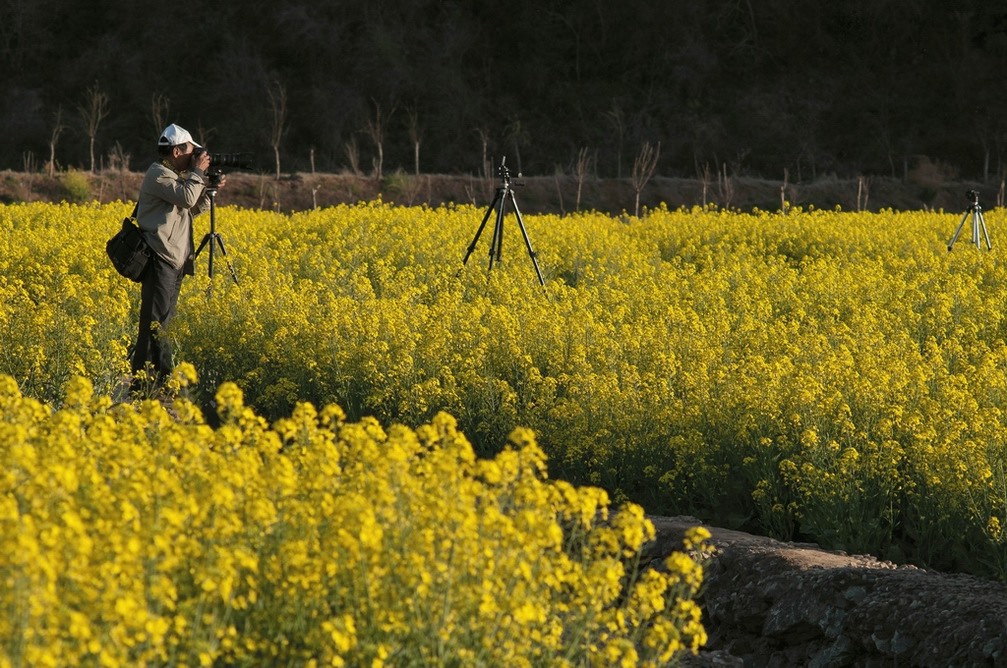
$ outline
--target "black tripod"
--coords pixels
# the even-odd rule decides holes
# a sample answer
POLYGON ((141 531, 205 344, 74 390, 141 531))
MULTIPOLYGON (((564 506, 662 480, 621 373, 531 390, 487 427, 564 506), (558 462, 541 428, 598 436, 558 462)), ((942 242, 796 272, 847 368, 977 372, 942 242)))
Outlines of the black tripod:
POLYGON ((194 256, 198 256, 209 243, 208 275, 212 280, 214 272, 214 246, 218 247, 230 272, 236 286, 238 283, 236 274, 228 258, 221 235, 215 230, 215 199, 217 192, 217 184, 220 178, 219 173, 210 173, 210 185, 206 188, 210 201, 210 231, 203 238, 194 256))
POLYGON ((972 219, 972 241, 980 251, 981 249, 980 229, 985 238, 987 250, 991 250, 991 245, 981 206, 978 201, 979 197, 979 193, 975 190, 971 190, 966 193, 970 203, 953 237, 948 245, 948 251, 950 252, 958 238, 966 221, 971 213, 972 219))
POLYGON ((497 188, 493 201, 488 208, 476 233, 463 259, 463 266, 467 263, 492 212, 496 211, 496 218, 494 231, 490 246, 489 259, 489 270, 492 271, 494 264, 501 262, 502 254, 503 224, 506 214, 506 207, 508 198, 512 206, 530 258, 533 264, 539 282, 544 287, 545 283, 523 220, 512 188, 510 172, 506 165, 506 159, 504 156, 499 169, 502 180, 501 186, 497 188))

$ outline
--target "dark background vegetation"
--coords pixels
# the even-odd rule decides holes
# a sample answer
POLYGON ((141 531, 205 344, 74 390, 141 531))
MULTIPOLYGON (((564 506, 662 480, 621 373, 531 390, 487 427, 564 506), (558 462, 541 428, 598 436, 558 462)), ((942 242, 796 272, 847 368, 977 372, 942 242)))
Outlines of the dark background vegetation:
POLYGON ((1007 133, 1007 88, 1002 81, 1007 55, 1007 7, 989 2, 929 0, 711 0, 704 2, 677 0, 514 0, 494 3, 465 0, 251 0, 180 5, 146 0, 0 0, 0 169, 44 170, 54 140, 57 167, 144 169, 162 125, 177 121, 216 151, 252 151, 266 172, 276 169, 276 147, 283 172, 329 171, 480 174, 489 159, 507 156, 509 165, 532 176, 572 170, 582 149, 592 159, 591 172, 601 178, 627 177, 643 144, 660 145, 657 176, 694 178, 706 171, 807 181, 826 176, 849 178, 864 174, 903 179, 923 156, 954 178, 1000 181, 1007 133), (97 95, 104 98, 104 116, 89 133, 86 118, 97 95))

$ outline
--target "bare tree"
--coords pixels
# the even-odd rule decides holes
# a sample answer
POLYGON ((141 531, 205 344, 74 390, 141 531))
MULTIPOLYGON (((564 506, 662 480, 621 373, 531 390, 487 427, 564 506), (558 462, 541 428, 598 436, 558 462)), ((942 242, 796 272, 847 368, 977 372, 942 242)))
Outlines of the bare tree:
POLYGON ((170 99, 162 93, 153 93, 151 96, 151 120, 153 124, 155 137, 159 135, 167 125, 170 111, 170 99))
POLYGON ((612 109, 605 113, 605 117, 616 133, 617 145, 616 161, 617 163, 617 178, 622 179, 622 154, 624 141, 626 130, 626 121, 624 112, 617 104, 613 104, 612 109))
POLYGON ((634 161, 632 172, 631 179, 635 194, 634 216, 639 217, 640 195, 643 189, 652 177, 655 171, 660 154, 660 141, 654 149, 648 142, 644 142, 639 153, 634 161))
POLYGON ((24 201, 31 201, 32 195, 35 178, 35 174, 37 167, 37 159, 32 151, 27 151, 22 153, 23 175, 23 179, 22 183, 24 191, 23 198, 24 201))
POLYGON ((360 156, 359 145, 356 137, 354 134, 344 145, 345 152, 351 171, 355 176, 359 176, 361 174, 360 165, 360 156))
POLYGON ((481 145, 481 161, 480 166, 482 178, 490 178, 492 169, 489 157, 490 134, 488 129, 484 127, 475 128, 475 131, 479 136, 481 145))
POLYGON ((523 172, 520 148, 529 142, 529 133, 524 127, 520 119, 516 117, 505 127, 505 133, 508 143, 514 147, 518 176, 523 172))
POLYGON ((112 170, 116 170, 122 173, 128 171, 129 165, 131 158, 130 153, 126 152, 120 142, 116 142, 113 148, 108 151, 108 168, 112 170))
POLYGON ((281 174, 280 147, 281 141, 286 130, 287 96, 285 88, 278 80, 274 80, 267 90, 272 110, 272 120, 271 143, 274 153, 276 170, 275 174, 278 181, 281 174))
POLYGON ((197 143, 204 147, 209 146, 213 137, 217 131, 215 127, 206 127, 201 123, 199 123, 196 129, 196 138, 198 139, 197 143))
POLYGON ((394 105, 387 115, 384 114, 380 103, 372 98, 374 109, 374 117, 368 118, 365 131, 375 147, 376 154, 372 161, 374 178, 381 180, 383 172, 384 144, 386 125, 394 110, 394 105))
POLYGON ((95 148, 96 136, 101 123, 108 116, 108 106, 109 98, 100 88, 97 83, 88 89, 83 103, 77 107, 89 139, 90 169, 92 173, 96 173, 95 148))
MULTIPOLYGON (((124 149, 120 142, 116 142, 113 148, 109 150, 107 157, 108 161, 108 170, 117 173, 116 180, 119 186, 122 199, 124 200, 128 199, 130 190, 128 172, 131 159, 131 155, 124 149)), ((104 179, 101 180, 102 184, 104 184, 104 179)))
POLYGON ((784 167, 784 176, 783 181, 780 187, 780 195, 781 207, 780 209, 781 213, 786 213, 787 209, 787 200, 786 196, 789 177, 789 170, 784 167))
POLYGON ((561 216, 565 216, 566 213, 563 196, 563 181, 565 181, 565 173, 563 168, 561 165, 557 164, 554 171, 554 180, 556 188, 559 205, 560 213, 561 216))
POLYGON ((48 176, 53 178, 55 171, 55 154, 58 141, 62 133, 67 127, 63 121, 63 110, 61 105, 57 110, 55 116, 49 144, 50 152, 50 157, 48 165, 48 176))
POLYGON ((575 168, 575 174, 577 185, 575 210, 580 212, 580 207, 582 196, 582 189, 587 177, 591 170, 595 158, 590 155, 587 147, 583 147, 579 150, 575 168))
POLYGON ((704 163, 703 169, 701 171, 697 169, 698 174, 702 187, 702 194, 701 201, 704 208, 707 206, 708 197, 708 193, 711 182, 710 168, 709 163, 704 163))
POLYGON ((733 177, 728 172, 727 164, 723 163, 721 169, 718 173, 718 188, 722 205, 725 209, 730 208, 735 192, 735 183, 733 177))
POLYGON ((414 171, 416 176, 420 176, 420 148, 422 140, 422 129, 419 124, 418 113, 414 107, 408 111, 408 129, 410 140, 413 146, 414 152, 414 171))
POLYGON ((991 145, 986 136, 987 135, 980 135, 980 140, 983 150, 983 181, 986 182, 989 180, 991 153, 991 145))

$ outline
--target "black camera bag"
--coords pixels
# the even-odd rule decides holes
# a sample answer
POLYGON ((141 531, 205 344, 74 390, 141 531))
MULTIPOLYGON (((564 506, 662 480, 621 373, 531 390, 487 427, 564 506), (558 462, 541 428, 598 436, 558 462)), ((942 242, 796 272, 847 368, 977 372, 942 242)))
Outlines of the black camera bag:
POLYGON ((106 252, 113 265, 119 274, 132 281, 139 282, 150 258, 150 251, 142 232, 134 222, 137 209, 135 207, 132 215, 123 220, 121 230, 114 235, 106 244, 106 252))

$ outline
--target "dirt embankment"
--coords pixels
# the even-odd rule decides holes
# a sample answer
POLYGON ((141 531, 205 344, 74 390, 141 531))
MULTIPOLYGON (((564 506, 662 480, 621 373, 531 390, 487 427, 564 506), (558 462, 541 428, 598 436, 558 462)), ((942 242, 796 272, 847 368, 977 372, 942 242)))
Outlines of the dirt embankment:
MULTIPOLYGON (((671 209, 712 204, 722 208, 775 210, 795 206, 829 209, 839 206, 845 211, 892 209, 901 210, 940 209, 963 212, 969 205, 964 193, 971 189, 979 190, 983 207, 990 208, 1003 199, 1002 186, 917 177, 904 180, 876 177, 853 179, 827 178, 801 184, 741 177, 708 180, 654 177, 640 188, 640 206, 653 208, 663 203, 671 209)), ((380 179, 346 174, 293 174, 280 176, 234 172, 228 173, 228 186, 219 193, 218 204, 290 212, 377 199, 404 205, 438 205, 450 203, 488 206, 501 179, 467 176, 390 174, 380 179)), ((522 213, 571 213, 576 211, 594 210, 615 215, 634 213, 637 193, 630 179, 579 179, 570 175, 513 178, 514 190, 522 213)), ((0 202, 31 201, 134 201, 143 174, 135 172, 109 170, 97 175, 74 171, 53 176, 0 171, 0 202)))
MULTIPOLYGON (((699 657, 689 659, 689 666, 943 666, 1007 666, 1007 584, 963 575, 949 575, 908 566, 899 566, 870 557, 824 550, 813 544, 786 543, 735 531, 710 527, 715 553, 707 565, 701 601, 710 642, 699 657)), ((659 537, 647 550, 656 560, 680 547, 685 529, 701 523, 690 517, 652 517, 659 537)))

